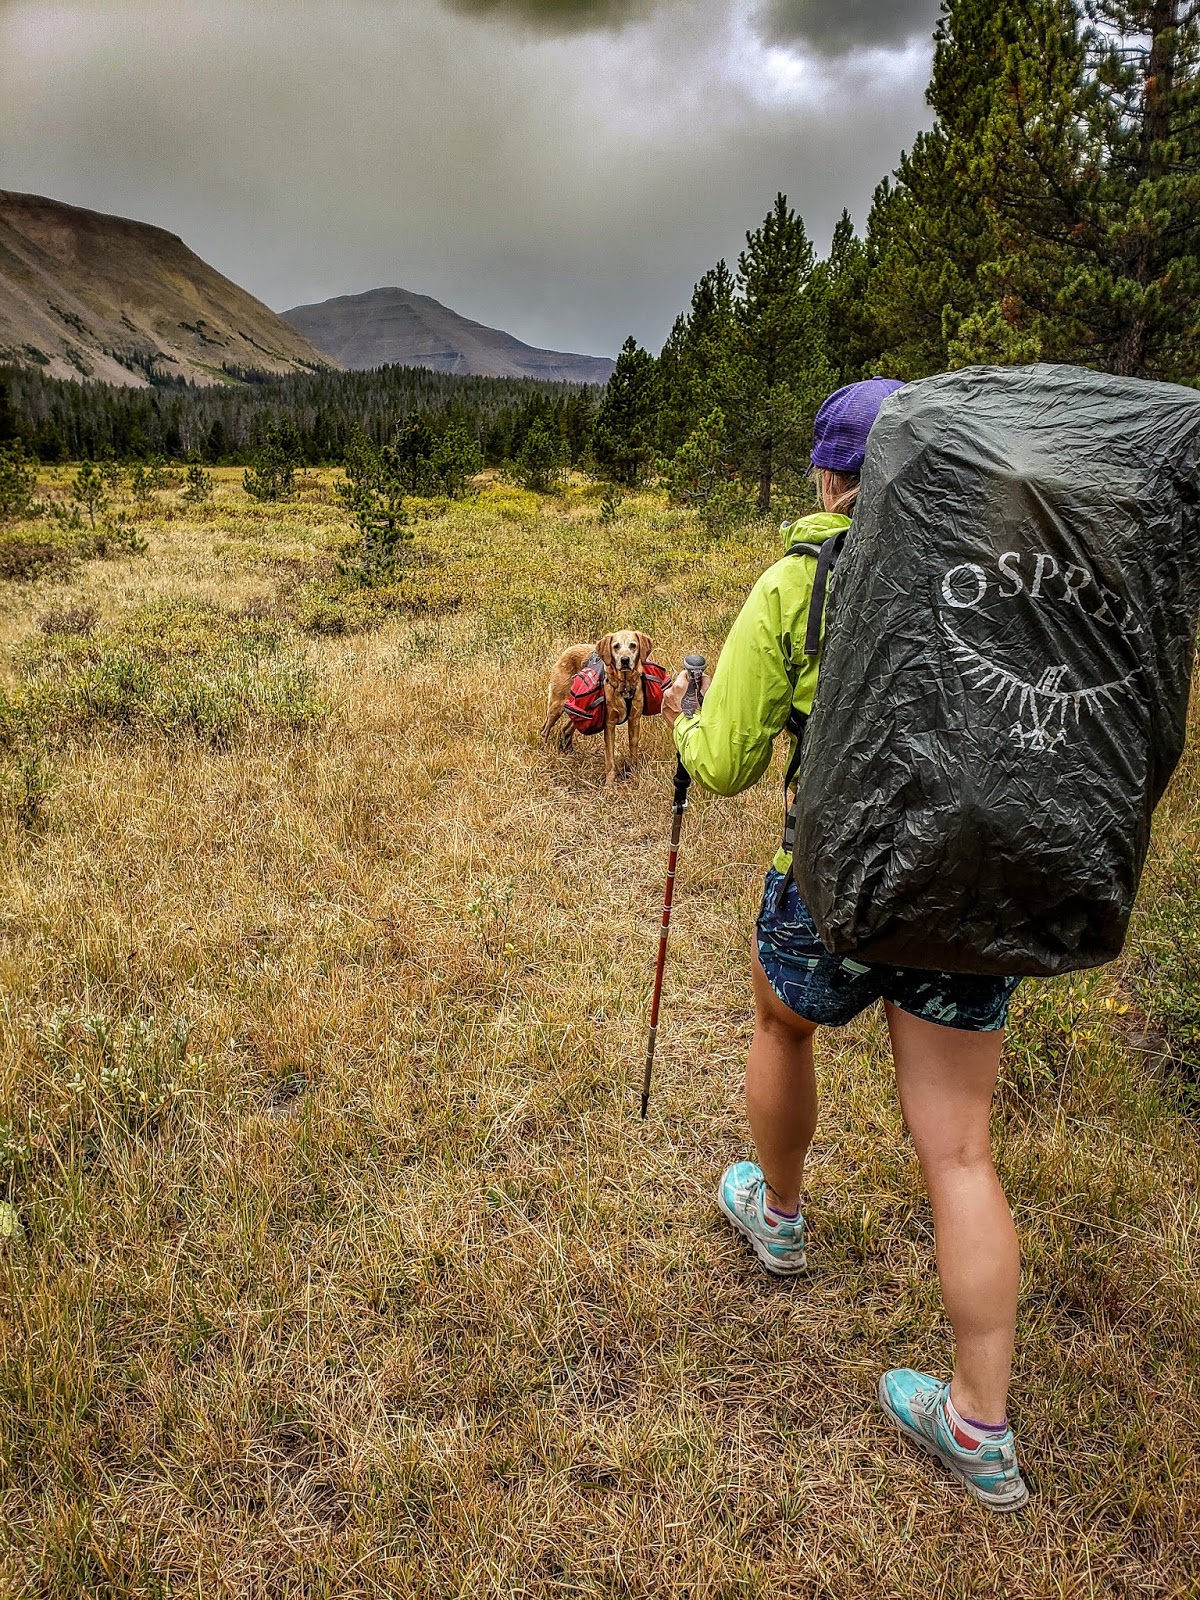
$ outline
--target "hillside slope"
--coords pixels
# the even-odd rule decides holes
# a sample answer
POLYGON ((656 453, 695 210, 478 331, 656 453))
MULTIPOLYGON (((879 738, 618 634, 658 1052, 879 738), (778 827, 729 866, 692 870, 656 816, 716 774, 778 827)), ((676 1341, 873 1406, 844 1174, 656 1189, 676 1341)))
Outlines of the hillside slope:
POLYGON ((549 351, 528 346, 511 335, 464 318, 432 298, 399 288, 382 288, 357 295, 337 297, 318 304, 297 306, 283 313, 283 317, 332 360, 350 369, 368 369, 390 364, 423 367, 449 374, 501 377, 527 377, 546 381, 607 384, 615 363, 608 358, 549 351))
POLYGON ((279 316, 200 259, 178 237, 151 225, 70 206, 38 196, 0 191, 0 360, 39 366, 50 375, 144 386, 153 378, 177 377, 203 385, 249 370, 280 374, 333 365, 279 316))

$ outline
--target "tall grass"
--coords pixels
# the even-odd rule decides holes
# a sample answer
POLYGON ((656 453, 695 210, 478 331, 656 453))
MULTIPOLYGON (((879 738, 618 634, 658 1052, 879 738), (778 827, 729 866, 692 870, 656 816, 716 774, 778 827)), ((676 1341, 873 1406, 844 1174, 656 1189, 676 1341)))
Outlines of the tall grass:
POLYGON ((554 650, 618 624, 644 629, 669 663, 698 647, 711 656, 776 538, 760 527, 719 542, 651 496, 630 496, 603 526, 600 495, 584 489, 550 500, 496 487, 419 528, 425 598, 313 632, 296 600, 344 536, 316 483, 275 525, 223 473, 213 507, 142 520, 148 555, 1 589, 10 796, 0 813, 0 1187, 22 1230, 0 1246, 0 1592, 17 1596, 345 1596, 1002 1597, 1193 1595, 1199 1570, 1200 1142, 1166 1039, 1196 1021, 1171 940, 1194 924, 1198 772, 1193 755, 1160 813, 1156 851, 1127 961, 1113 970, 1022 990, 996 1105, 996 1142, 1024 1244, 1024 1288, 1013 1412, 1037 1495, 1026 1515, 997 1524, 900 1444, 871 1404, 879 1368, 902 1361, 946 1369, 928 1209, 890 1085, 882 1021, 869 1014, 821 1044, 823 1110, 807 1200, 814 1270, 802 1284, 775 1286, 717 1220, 710 1195, 723 1163, 747 1149, 738 1088, 751 1017, 746 954, 759 881, 779 826, 776 785, 731 802, 698 795, 689 813, 651 1121, 635 1115, 663 873, 672 754, 664 729, 650 726, 642 766, 605 795, 598 751, 544 752, 535 739, 554 650), (94 608, 95 629, 79 636, 36 627, 51 608, 94 608), (186 708, 201 678, 224 708, 214 723, 186 708), (46 780, 19 777, 34 737, 46 780))

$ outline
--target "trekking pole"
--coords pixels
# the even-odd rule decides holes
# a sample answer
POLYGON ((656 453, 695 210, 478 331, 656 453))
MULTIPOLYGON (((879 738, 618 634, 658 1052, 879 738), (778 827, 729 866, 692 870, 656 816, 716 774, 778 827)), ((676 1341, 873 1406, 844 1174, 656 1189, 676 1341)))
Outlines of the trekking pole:
MULTIPOLYGON (((669 932, 672 910, 676 868, 683 816, 687 807, 691 778, 680 756, 677 761, 674 789, 672 831, 650 1022, 650 1026, 641 1103, 641 1120, 647 1117, 669 932)), ((684 663, 690 683, 682 703, 682 715, 694 715, 703 700, 703 676, 706 664, 705 657, 690 654, 684 663)))

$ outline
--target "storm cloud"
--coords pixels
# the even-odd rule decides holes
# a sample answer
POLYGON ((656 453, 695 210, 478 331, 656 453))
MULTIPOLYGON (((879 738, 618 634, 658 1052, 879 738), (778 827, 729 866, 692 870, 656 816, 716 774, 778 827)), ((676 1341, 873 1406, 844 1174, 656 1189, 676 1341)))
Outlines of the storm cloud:
POLYGON ((839 55, 867 47, 891 46, 931 36, 939 13, 938 0, 768 0, 759 14, 767 36, 779 43, 805 43, 826 54, 839 55))
POLYGON ((559 0, 340 0, 257 0, 0 0, 0 185, 156 223, 173 231, 221 271, 276 308, 393 284, 431 295, 466 315, 543 346, 612 355, 627 332, 657 349, 700 274, 722 256, 731 259, 783 189, 823 250, 843 206, 863 221, 874 188, 929 116, 923 100, 931 43, 897 23, 832 61, 830 6, 820 41, 764 30, 762 0, 559 0))
POLYGON ((635 17, 644 16, 654 9, 659 0, 445 0, 450 9, 469 15, 491 15, 558 33, 622 25, 635 17))

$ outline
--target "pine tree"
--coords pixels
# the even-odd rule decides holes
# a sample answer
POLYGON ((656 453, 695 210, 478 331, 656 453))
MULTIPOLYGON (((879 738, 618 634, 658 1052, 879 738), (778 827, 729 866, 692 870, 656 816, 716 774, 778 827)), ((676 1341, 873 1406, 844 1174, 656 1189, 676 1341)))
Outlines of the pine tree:
POLYGON ((660 395, 659 446, 665 453, 672 454, 726 398, 735 327, 733 277, 723 260, 696 283, 689 313, 678 318, 660 355, 658 365, 660 395))
POLYGON ((730 363, 730 381, 726 421, 735 450, 757 481, 757 506, 764 515, 770 511, 774 482, 781 455, 797 452, 821 396, 832 386, 832 374, 821 346, 819 320, 806 291, 815 259, 803 222, 780 193, 770 214, 756 231, 747 235, 747 249, 739 256, 735 310, 736 337, 730 363))
POLYGON ((1082 360, 1124 375, 1188 379, 1200 372, 1200 328, 1195 309, 1200 289, 1200 5, 1194 0, 1088 0, 1085 16, 1062 0, 1010 48, 1002 88, 994 105, 977 165, 1004 254, 983 274, 993 303, 990 315, 964 331, 962 354, 975 355, 999 320, 1025 333, 1046 358, 1082 360))
POLYGON ((514 471, 518 482, 525 488, 538 493, 547 493, 559 487, 562 481, 563 443, 540 417, 532 425, 526 435, 514 464, 514 471))
POLYGON ((103 512, 108 502, 108 494, 102 474, 93 462, 85 459, 81 464, 71 485, 71 496, 88 514, 90 527, 95 528, 97 515, 103 512))
POLYGON ((819 329, 819 341, 830 365, 837 387, 875 373, 880 353, 880 334, 867 300, 869 273, 867 246, 858 236, 848 212, 843 212, 834 232, 829 258, 815 265, 806 293, 812 305, 814 328, 819 329))
POLYGON ((655 441, 658 429, 659 401, 657 362, 631 336, 625 341, 602 399, 593 432, 592 451, 599 468, 618 483, 631 487, 642 481, 655 458, 655 441))
POLYGON ((343 479, 334 489, 359 531, 359 542, 353 557, 339 559, 337 566, 342 575, 369 586, 393 582, 404 544, 413 538, 407 501, 410 465, 395 445, 379 447, 360 429, 355 429, 347 445, 343 479))
POLYGON ((1010 47, 1021 31, 1023 17, 1046 7, 1038 0, 944 0, 936 33, 933 72, 925 97, 938 116, 933 129, 918 135, 911 150, 903 154, 893 182, 885 180, 876 191, 866 233, 867 281, 865 313, 879 357, 875 369, 911 379, 944 369, 949 363, 949 345, 964 322, 978 315, 988 302, 979 272, 1002 254, 979 169, 980 156, 1010 47))
POLYGON ((253 463, 243 474, 243 485, 247 494, 258 501, 277 502, 291 498, 295 491, 295 472, 300 453, 296 432, 290 424, 285 422, 269 429, 262 447, 256 452, 253 463))
POLYGON ((0 448, 17 437, 17 417, 11 402, 9 381, 0 373, 0 448))
POLYGON ((34 498, 37 485, 36 465, 26 457, 22 443, 18 439, 9 444, 0 444, 0 522, 19 519, 33 515, 37 506, 34 498))
POLYGON ((451 498, 457 498, 465 492, 468 481, 482 469, 482 456, 475 438, 462 423, 454 423, 449 426, 433 446, 431 465, 443 492, 451 498))

